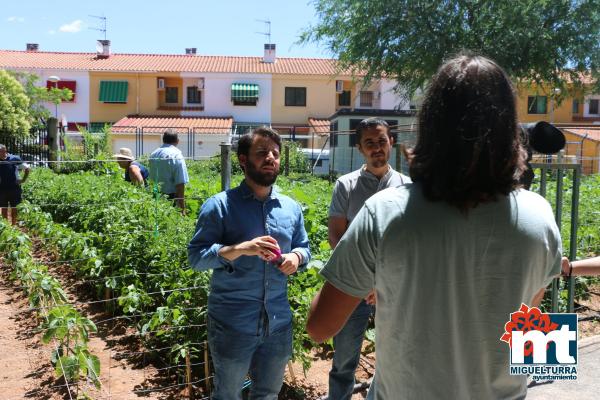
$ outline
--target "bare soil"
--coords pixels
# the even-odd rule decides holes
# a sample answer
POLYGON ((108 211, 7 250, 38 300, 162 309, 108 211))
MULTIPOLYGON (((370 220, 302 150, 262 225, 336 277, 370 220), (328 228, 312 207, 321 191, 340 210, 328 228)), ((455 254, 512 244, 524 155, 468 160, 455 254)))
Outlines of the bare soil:
POLYGON ((34 255, 35 259, 50 266, 49 272, 60 280, 71 304, 75 304, 80 313, 96 323, 98 332, 90 337, 88 349, 100 358, 101 370, 100 376, 101 388, 97 389, 90 383, 81 381, 77 384, 67 385, 63 378, 57 378, 50 360, 54 344, 41 343, 40 320, 35 313, 28 311, 29 304, 17 282, 12 282, 9 278, 10 268, 0 259, 0 337, 0 389, 4 400, 28 398, 33 399, 74 399, 87 395, 94 399, 180 399, 185 389, 184 385, 177 385, 177 379, 164 371, 157 372, 160 361, 145 350, 135 331, 127 321, 116 319, 106 310, 103 303, 96 303, 89 286, 78 284, 75 275, 68 265, 52 263, 56 256, 48 252, 40 241, 34 240, 34 255))
POLYGON ((579 331, 579 339, 592 336, 600 335, 600 283, 591 285, 588 292, 590 296, 588 300, 579 301, 579 305, 575 306, 579 319, 578 327, 579 331))

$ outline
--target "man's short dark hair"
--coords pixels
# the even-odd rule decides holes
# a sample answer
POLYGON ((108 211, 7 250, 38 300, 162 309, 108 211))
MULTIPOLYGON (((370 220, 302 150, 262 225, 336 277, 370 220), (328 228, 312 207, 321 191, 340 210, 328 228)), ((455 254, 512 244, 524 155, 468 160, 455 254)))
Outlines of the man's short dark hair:
POLYGON ((281 150, 281 137, 277 131, 269 127, 265 126, 261 126, 241 136, 238 142, 237 151, 237 156, 243 155, 248 156, 253 140, 256 135, 269 138, 275 142, 281 150))
POLYGON ((176 144, 178 141, 178 136, 177 132, 171 131, 169 130, 164 132, 162 136, 162 140, 164 144, 176 144))
POLYGON ((481 203, 495 200, 499 194, 506 195, 519 186, 519 179, 525 168, 526 153, 521 143, 518 131, 515 94, 513 86, 505 71, 493 61, 482 56, 461 54, 444 63, 430 82, 418 117, 419 131, 417 142, 410 164, 410 175, 413 181, 420 184, 426 198, 433 201, 445 201, 465 212, 481 203))
POLYGON ((390 139, 393 138, 389 124, 385 120, 375 117, 371 117, 362 120, 355 128, 355 134, 357 135, 356 139, 356 143, 360 143, 364 131, 369 129, 376 128, 381 126, 385 128, 388 136, 390 139))

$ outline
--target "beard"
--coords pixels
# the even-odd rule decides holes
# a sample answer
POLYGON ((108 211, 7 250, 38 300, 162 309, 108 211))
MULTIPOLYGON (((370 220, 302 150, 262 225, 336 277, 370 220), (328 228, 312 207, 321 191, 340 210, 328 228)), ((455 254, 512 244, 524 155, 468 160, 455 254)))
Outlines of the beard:
POLYGON ((256 168, 252 162, 248 162, 245 167, 246 173, 249 178, 257 184, 261 186, 268 187, 274 184, 277 178, 279 171, 278 169, 271 173, 265 173, 256 168))
POLYGON ((383 154, 383 157, 379 157, 372 159, 370 163, 372 167, 376 168, 380 168, 384 166, 388 163, 388 157, 385 156, 385 154, 383 154))

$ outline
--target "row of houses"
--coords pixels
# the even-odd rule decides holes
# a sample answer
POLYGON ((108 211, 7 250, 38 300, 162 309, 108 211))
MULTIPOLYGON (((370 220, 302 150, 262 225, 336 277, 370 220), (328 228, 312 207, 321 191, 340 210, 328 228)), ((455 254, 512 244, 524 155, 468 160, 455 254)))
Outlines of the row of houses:
MULTIPOLYGON (((263 57, 210 56, 198 55, 193 47, 178 55, 148 54, 112 54, 109 41, 100 40, 95 53, 44 52, 35 44, 27 44, 26 51, 0 50, 0 68, 35 73, 41 86, 71 89, 74 94, 72 101, 49 107, 70 132, 82 127, 94 131, 108 124, 112 126, 115 149, 122 146, 133 147, 138 155, 148 153, 158 144, 160 132, 167 128, 175 129, 182 133, 182 148, 187 155, 199 158, 214 155, 220 142, 251 127, 264 124, 269 125, 308 148, 337 148, 339 165, 350 165, 361 160, 352 150, 352 137, 343 134, 331 144, 326 141, 329 131, 349 131, 364 117, 376 115, 407 132, 413 131, 416 105, 394 91, 395 81, 381 79, 364 86, 360 77, 340 69, 334 59, 277 57, 275 44, 265 44, 263 57)), ((600 95, 582 93, 558 104, 548 96, 546 87, 528 87, 519 89, 518 109, 520 122, 544 121, 572 125, 586 124, 570 133, 569 142, 583 141, 576 151, 596 158, 600 157, 600 138, 595 130, 587 127, 600 122, 600 95)))

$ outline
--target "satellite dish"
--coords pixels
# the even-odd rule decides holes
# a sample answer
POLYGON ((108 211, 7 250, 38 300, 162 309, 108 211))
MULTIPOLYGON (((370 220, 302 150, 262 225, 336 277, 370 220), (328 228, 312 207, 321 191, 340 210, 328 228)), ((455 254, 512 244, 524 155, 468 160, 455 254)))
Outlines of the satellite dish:
POLYGON ((103 54, 104 50, 104 48, 103 44, 99 41, 97 41, 96 44, 96 52, 99 54, 103 54))

